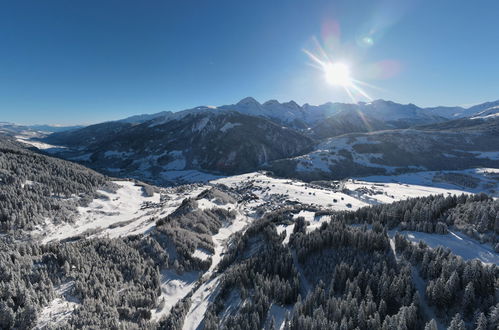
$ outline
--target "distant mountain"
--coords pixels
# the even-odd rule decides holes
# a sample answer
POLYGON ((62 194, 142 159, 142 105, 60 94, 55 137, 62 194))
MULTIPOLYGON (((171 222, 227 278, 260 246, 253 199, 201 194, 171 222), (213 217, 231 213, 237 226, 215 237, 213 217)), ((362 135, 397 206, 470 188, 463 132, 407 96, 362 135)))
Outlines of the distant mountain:
POLYGON ((119 122, 136 123, 144 122, 148 120, 156 120, 159 122, 165 122, 169 120, 178 119, 189 114, 196 113, 234 111, 247 115, 262 117, 295 128, 300 129, 311 128, 328 118, 333 118, 340 113, 343 118, 346 112, 356 112, 368 116, 373 120, 391 123, 393 127, 404 126, 416 123, 431 123, 446 120, 443 116, 429 112, 412 104, 404 105, 395 103, 390 101, 378 100, 368 103, 361 102, 356 104, 336 103, 328 103, 317 106, 306 104, 302 106, 293 101, 281 103, 276 100, 271 100, 262 104, 251 97, 247 97, 235 104, 215 107, 202 106, 186 110, 173 113, 167 111, 155 114, 130 117, 119 121, 119 122))
POLYGON ((466 108, 462 107, 441 107, 425 108, 426 111, 432 114, 441 116, 450 119, 454 119, 461 118, 470 117, 474 116, 483 111, 487 109, 495 106, 499 106, 499 100, 492 102, 487 102, 466 108))
POLYGON ((152 114, 145 114, 137 115, 125 118, 125 119, 118 120, 119 122, 136 124, 145 122, 160 117, 164 117, 173 114, 173 112, 169 111, 163 111, 158 113, 152 114))
POLYGON ((318 145, 315 150, 307 154, 292 158, 274 161, 269 167, 275 173, 281 176, 302 178, 306 180, 329 179, 337 179, 353 176, 360 176, 394 174, 419 170, 454 170, 475 167, 499 167, 499 117, 485 119, 460 119, 409 129, 386 130, 382 131, 356 134, 349 134, 327 139, 318 145))
POLYGON ((90 126, 80 130, 53 134, 46 139, 47 143, 67 145, 74 150, 61 153, 58 156, 79 161, 93 168, 116 175, 161 180, 162 172, 194 169, 229 174, 250 171, 274 160, 296 156, 312 150, 313 142, 310 138, 292 129, 280 126, 270 120, 231 111, 211 112, 192 113, 178 119, 170 120, 164 123, 154 120, 136 125, 119 122, 107 123, 90 126))
POLYGON ((40 136, 47 133, 61 132, 66 131, 82 128, 84 126, 66 126, 44 125, 30 125, 26 126, 7 122, 0 122, 0 134, 11 135, 23 134, 31 136, 40 136))

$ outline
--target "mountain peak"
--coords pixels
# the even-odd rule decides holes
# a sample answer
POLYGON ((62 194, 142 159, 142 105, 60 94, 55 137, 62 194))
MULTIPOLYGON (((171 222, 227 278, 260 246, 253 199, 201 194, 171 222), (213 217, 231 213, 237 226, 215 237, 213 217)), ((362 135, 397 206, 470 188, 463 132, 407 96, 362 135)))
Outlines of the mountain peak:
POLYGON ((295 108, 300 108, 300 106, 293 100, 290 101, 282 104, 284 105, 295 108))
POLYGON ((269 100, 262 104, 265 106, 278 105, 280 104, 276 99, 273 99, 269 100))
POLYGON ((260 104, 257 100, 252 97, 246 97, 238 102, 237 105, 250 105, 254 104, 256 105, 260 105, 260 104))

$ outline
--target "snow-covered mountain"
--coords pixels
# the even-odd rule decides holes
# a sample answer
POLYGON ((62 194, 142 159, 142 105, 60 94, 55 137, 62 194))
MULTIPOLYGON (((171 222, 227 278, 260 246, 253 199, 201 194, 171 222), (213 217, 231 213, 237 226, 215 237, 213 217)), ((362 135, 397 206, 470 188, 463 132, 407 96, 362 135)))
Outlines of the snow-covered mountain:
POLYGON ((78 129, 82 128, 84 126, 71 126, 49 125, 19 125, 14 123, 6 122, 0 122, 0 134, 12 135, 23 134, 30 136, 39 136, 56 132, 60 132, 78 129))
POLYGON ((472 119, 483 119, 494 118, 499 117, 499 105, 495 105, 497 106, 493 106, 475 114, 475 115, 470 118, 472 119))
POLYGON ((373 120, 391 123, 393 127, 402 126, 406 127, 419 124, 428 124, 445 120, 461 118, 472 116, 488 108, 499 105, 499 101, 483 103, 469 108, 457 107, 441 107, 422 108, 412 104, 401 104, 384 100, 376 100, 371 102, 347 103, 336 103, 330 102, 320 105, 305 104, 301 106, 293 101, 280 103, 276 100, 271 100, 261 103, 251 97, 247 97, 235 104, 217 106, 202 106, 177 112, 165 111, 153 114, 146 114, 134 116, 119 120, 120 122, 137 124, 152 120, 156 120, 163 123, 169 120, 178 119, 193 113, 235 111, 248 115, 262 117, 297 128, 309 128, 328 118, 333 118, 340 113, 357 112, 369 117, 373 120))
MULTIPOLYGON (((475 110, 486 108, 470 119, 464 118, 448 120, 429 111, 411 104, 404 105, 382 100, 358 104, 330 103, 319 106, 304 105, 300 106, 294 102, 283 103, 273 100, 261 104, 253 98, 245 98, 236 104, 218 107, 204 106, 174 113, 170 112, 93 125, 77 130, 55 133, 45 138, 43 142, 68 148, 54 149, 58 156, 79 162, 109 174, 120 176, 129 176, 162 184, 180 182, 194 173, 184 171, 201 171, 213 174, 229 174, 255 170, 267 165, 278 174, 303 178, 328 177, 338 178, 366 174, 382 174, 388 171, 404 171, 418 169, 449 169, 478 166, 492 166, 496 160, 472 152, 499 152, 492 142, 497 140, 490 128, 495 126, 495 120, 484 124, 480 118, 493 118, 497 109, 493 103, 474 107, 475 110), (366 134, 358 136, 342 136, 353 133, 366 134), (366 142, 350 144, 359 139, 366 142), (416 146, 424 147, 420 151, 416 146), (457 153, 449 152, 455 149, 457 153)), ((207 177, 196 172, 194 177, 207 177)))
POLYGON ((162 173, 170 171, 201 170, 222 173, 239 173, 253 170, 273 160, 295 156, 311 150, 313 144, 310 138, 292 129, 284 127, 264 118, 245 115, 233 111, 223 110, 223 111, 191 113, 178 119, 162 122, 158 119, 135 125, 119 122, 105 123, 67 134, 63 133, 50 135, 45 141, 54 144, 62 144, 73 149, 57 154, 67 159, 76 160, 94 168, 114 175, 139 177, 145 180, 161 181, 162 173))
POLYGON ((481 166, 499 167, 499 117, 489 118, 461 119, 420 127, 416 129, 408 129, 386 130, 366 133, 350 134, 330 138, 324 140, 316 146, 315 150, 307 154, 288 159, 278 160, 271 164, 270 169, 278 175, 309 180, 328 179, 339 179, 350 176, 383 175, 414 171, 429 170, 454 170, 481 166))

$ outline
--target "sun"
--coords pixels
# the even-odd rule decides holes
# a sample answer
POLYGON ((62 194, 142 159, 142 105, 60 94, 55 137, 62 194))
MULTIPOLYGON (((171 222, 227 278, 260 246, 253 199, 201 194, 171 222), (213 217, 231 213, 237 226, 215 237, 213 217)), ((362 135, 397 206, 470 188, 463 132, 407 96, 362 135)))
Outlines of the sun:
POLYGON ((350 75, 350 68, 346 64, 339 62, 334 63, 325 63, 323 66, 325 78, 328 84, 337 86, 348 87, 352 85, 352 79, 350 75))

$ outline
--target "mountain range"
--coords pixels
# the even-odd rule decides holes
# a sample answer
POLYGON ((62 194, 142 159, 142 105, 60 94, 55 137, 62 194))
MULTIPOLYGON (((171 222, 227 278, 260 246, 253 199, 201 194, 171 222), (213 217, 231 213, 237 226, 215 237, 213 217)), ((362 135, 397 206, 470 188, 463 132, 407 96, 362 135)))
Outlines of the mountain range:
POLYGON ((276 174, 304 179, 340 178, 353 175, 368 175, 431 169, 453 169, 496 164, 497 126, 496 114, 499 101, 486 103, 468 108, 454 107, 422 108, 412 104, 405 105, 383 100, 357 104, 331 103, 315 106, 306 104, 302 106, 293 101, 281 103, 272 99, 262 104, 249 96, 236 104, 216 107, 202 106, 178 112, 165 112, 149 115, 141 115, 51 134, 43 139, 44 143, 65 147, 56 149, 57 156, 78 162, 109 175, 132 177, 158 184, 172 184, 169 173, 181 171, 199 171, 219 175, 228 175, 262 169, 273 170, 276 174))

